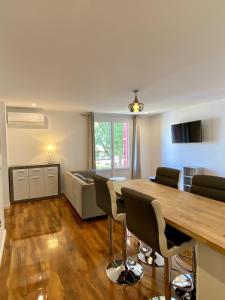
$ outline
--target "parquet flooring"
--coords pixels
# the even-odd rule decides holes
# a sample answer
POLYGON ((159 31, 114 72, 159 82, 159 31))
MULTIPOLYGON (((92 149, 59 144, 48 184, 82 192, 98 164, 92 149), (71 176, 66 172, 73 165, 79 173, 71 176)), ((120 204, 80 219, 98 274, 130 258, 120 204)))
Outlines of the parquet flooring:
MULTIPOLYGON (((106 217, 86 221, 82 221, 64 197, 46 200, 17 204, 6 210, 5 215, 7 233, 0 273, 0 300, 63 300, 147 300, 151 296, 163 294, 163 268, 156 268, 144 267, 145 271, 143 279, 137 285, 126 287, 122 287, 111 283, 106 276, 105 268, 111 259, 108 254, 107 234, 108 230, 106 217)), ((114 224, 114 257, 119 257, 122 237, 120 224, 114 224)))

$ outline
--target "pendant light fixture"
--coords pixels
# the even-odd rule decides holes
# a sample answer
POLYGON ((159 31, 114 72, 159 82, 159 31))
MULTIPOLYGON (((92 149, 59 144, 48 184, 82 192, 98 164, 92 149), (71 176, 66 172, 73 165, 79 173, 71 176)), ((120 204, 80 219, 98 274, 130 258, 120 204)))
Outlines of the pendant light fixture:
POLYGON ((139 90, 135 89, 137 90, 133 90, 134 94, 135 94, 135 98, 133 102, 132 103, 128 105, 128 107, 130 111, 130 112, 137 113, 143 111, 144 107, 144 104, 139 102, 137 96, 137 94, 139 90))

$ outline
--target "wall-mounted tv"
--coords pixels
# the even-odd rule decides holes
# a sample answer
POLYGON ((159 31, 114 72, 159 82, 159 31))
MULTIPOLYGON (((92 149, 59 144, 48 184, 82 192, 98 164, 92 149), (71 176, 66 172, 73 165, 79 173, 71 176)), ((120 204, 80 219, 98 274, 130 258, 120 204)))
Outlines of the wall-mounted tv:
POLYGON ((197 143, 202 142, 202 131, 201 120, 199 120, 197 121, 189 122, 185 123, 175 124, 171 126, 172 136, 172 143, 197 143))

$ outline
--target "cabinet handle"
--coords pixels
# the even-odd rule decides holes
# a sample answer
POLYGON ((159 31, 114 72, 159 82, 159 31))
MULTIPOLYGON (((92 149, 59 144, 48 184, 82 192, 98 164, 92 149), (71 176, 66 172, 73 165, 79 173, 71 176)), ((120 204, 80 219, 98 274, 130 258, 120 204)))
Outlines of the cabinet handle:
POLYGON ((24 172, 26 170, 23 169, 19 169, 21 170, 16 170, 16 172, 24 172))
POLYGON ((53 174, 51 175, 46 175, 49 177, 55 177, 55 175, 53 174))
POLYGON ((35 169, 31 169, 34 171, 40 171, 40 168, 33 168, 35 169))
POLYGON ((50 170, 54 169, 54 167, 49 167, 46 169, 50 170))
POLYGON ((24 180, 26 178, 22 177, 18 177, 17 180, 24 180))
POLYGON ((39 176, 33 176, 30 178, 35 179, 37 179, 41 177, 39 176))

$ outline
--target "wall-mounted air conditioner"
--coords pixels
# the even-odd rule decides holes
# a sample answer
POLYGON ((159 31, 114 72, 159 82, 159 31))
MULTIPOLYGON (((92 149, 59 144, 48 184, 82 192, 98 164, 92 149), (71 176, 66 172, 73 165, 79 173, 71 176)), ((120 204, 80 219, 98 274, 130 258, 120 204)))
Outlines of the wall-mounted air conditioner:
POLYGON ((45 117, 44 112, 42 109, 36 108, 29 108, 11 107, 7 107, 7 119, 8 127, 15 128, 44 128, 45 126, 45 117))

